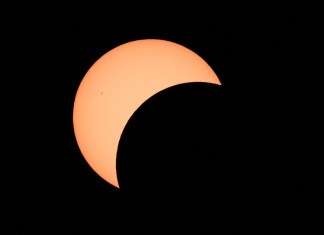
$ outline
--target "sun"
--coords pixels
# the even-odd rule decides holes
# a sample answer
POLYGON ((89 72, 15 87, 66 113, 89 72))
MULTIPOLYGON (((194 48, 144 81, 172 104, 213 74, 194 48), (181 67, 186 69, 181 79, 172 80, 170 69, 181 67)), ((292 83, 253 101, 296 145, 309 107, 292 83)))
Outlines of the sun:
POLYGON ((121 45, 109 51, 96 61, 88 71, 81 82, 76 94, 73 110, 73 122, 74 130, 77 142, 83 156, 94 171, 105 180, 116 187, 119 187, 116 170, 116 157, 119 140, 125 126, 132 115, 145 101, 157 93, 172 86, 193 82, 203 82, 221 85, 217 76, 210 66, 199 56, 188 48, 173 42, 157 39, 144 39, 130 42, 121 45))

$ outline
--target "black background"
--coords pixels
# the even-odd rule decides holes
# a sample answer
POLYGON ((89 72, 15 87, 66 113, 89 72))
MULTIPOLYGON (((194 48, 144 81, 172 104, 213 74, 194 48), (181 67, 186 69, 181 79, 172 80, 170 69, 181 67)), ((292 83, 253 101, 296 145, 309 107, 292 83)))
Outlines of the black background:
POLYGON ((105 4, 76 2, 72 4, 18 4, 2 8, 1 33, 2 42, 1 63, 1 133, 3 138, 1 154, 2 191, 5 196, 3 213, 5 234, 65 234, 69 233, 106 234, 162 233, 227 234, 248 232, 259 234, 286 234, 290 232, 314 228, 322 197, 320 196, 323 147, 323 134, 320 99, 323 70, 321 59, 323 55, 321 31, 323 4, 306 5, 297 1, 289 5, 262 3, 255 5, 243 3, 204 3, 200 2, 177 4, 172 1, 152 2, 148 5, 137 2, 121 3, 111 1, 105 4), (79 84, 86 72, 98 58, 111 49, 126 42, 146 38, 155 38, 173 41, 189 48, 205 59, 221 80, 222 86, 202 84, 188 84, 174 87, 157 94, 140 107, 131 118, 122 135, 118 151, 117 166, 121 189, 116 189, 98 176, 88 165, 82 156, 75 140, 72 123, 73 102, 79 84))

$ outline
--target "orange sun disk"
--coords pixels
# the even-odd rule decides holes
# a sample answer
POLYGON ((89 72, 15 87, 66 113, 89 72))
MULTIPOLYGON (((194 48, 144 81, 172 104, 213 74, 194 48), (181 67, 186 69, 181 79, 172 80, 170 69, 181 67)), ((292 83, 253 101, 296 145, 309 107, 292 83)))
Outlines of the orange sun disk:
POLYGON ((129 42, 119 46, 106 53, 98 60, 93 65, 88 71, 81 82, 76 94, 73 110, 73 125, 77 143, 83 156, 94 171, 105 180, 114 186, 119 188, 116 169, 116 157, 119 140, 124 128, 132 114, 149 98, 160 91, 179 84, 194 82, 203 82, 221 85, 217 76, 208 64, 199 56, 187 48, 175 43, 163 40, 153 39, 146 39, 129 42))

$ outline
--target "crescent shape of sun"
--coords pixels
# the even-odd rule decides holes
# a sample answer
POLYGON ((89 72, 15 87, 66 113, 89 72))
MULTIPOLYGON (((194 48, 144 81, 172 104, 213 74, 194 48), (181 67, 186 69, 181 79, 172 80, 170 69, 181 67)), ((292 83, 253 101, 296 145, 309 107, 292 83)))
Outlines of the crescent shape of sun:
POLYGON ((120 138, 124 128, 132 115, 145 101, 157 93, 172 86, 193 82, 203 82, 221 85, 217 76, 208 64, 197 54, 185 47, 173 42, 157 39, 144 39, 125 43, 109 51, 96 61, 83 78, 78 88, 75 98, 73 110, 73 124, 76 140, 82 154, 93 170, 106 181, 119 189, 116 166, 117 151, 120 138))

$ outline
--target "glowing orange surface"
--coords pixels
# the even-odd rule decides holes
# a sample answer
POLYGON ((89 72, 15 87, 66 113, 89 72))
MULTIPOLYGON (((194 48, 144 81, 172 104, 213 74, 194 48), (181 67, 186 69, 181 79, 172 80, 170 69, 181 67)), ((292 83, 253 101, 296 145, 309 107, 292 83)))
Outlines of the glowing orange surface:
POLYGON ((145 39, 127 43, 117 47, 108 52, 97 61, 93 65, 86 74, 81 83, 76 94, 73 113, 73 122, 76 139, 81 152, 92 169, 105 180, 114 186, 119 187, 116 170, 116 155, 120 137, 125 126, 132 114, 149 98, 160 91, 172 86, 184 83, 193 82, 204 82, 218 84, 220 85, 220 81, 214 72, 204 60, 192 51, 178 44, 168 41, 153 39, 145 39))

